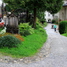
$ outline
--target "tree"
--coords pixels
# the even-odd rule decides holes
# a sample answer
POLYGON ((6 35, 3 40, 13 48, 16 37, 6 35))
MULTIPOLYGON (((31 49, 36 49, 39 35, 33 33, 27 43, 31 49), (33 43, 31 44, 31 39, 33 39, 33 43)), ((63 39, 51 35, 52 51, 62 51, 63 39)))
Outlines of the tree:
POLYGON ((28 6, 28 9, 32 10, 34 14, 34 20, 33 27, 35 27, 36 23, 36 18, 37 12, 41 12, 46 10, 50 12, 52 14, 54 14, 58 12, 61 8, 63 4, 63 0, 28 0, 25 5, 27 8, 28 6))
POLYGON ((47 7, 45 3, 46 3, 46 0, 30 0, 28 1, 27 1, 25 5, 28 9, 29 10, 33 11, 34 17, 33 27, 35 28, 36 26, 36 18, 37 12, 40 12, 41 10, 41 12, 46 10, 46 6, 47 7))
POLYGON ((19 8, 24 6, 26 9, 33 11, 34 15, 34 20, 33 27, 35 27, 36 23, 36 15, 37 11, 41 11, 40 10, 42 11, 44 8, 44 11, 46 7, 45 4, 46 0, 4 0, 5 3, 9 3, 8 4, 12 10, 13 9, 19 8))
POLYGON ((14 10, 18 8, 22 8, 25 4, 26 3, 22 0, 21 1, 19 0, 2 0, 6 3, 7 3, 6 7, 7 9, 14 10))
POLYGON ((47 11, 50 12, 54 17, 54 13, 55 14, 61 10, 59 9, 61 9, 63 4, 63 0, 49 0, 52 1, 48 3, 47 6, 48 6, 47 11))
POLYGON ((39 12, 41 11, 37 12, 37 17, 38 17, 40 21, 45 21, 45 16, 44 12, 39 12))
POLYGON ((16 9, 14 8, 20 8, 21 7, 22 9, 23 6, 27 9, 31 11, 33 11, 34 15, 34 20, 33 25, 34 29, 36 25, 36 16, 38 11, 43 11, 47 10, 48 11, 52 14, 54 14, 58 12, 60 10, 63 3, 62 4, 62 0, 4 0, 4 2, 7 2, 10 7, 11 4, 11 8, 12 8, 16 9), (13 6, 14 7, 12 7, 12 6, 13 6))

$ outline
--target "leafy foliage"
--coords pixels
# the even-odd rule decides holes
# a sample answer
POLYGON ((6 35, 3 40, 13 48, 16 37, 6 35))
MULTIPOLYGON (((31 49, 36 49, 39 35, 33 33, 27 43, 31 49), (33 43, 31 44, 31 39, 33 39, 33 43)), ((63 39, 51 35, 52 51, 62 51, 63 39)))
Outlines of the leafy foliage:
POLYGON ((19 34, 16 34, 6 33, 4 34, 0 34, 0 38, 1 37, 9 35, 17 38, 22 41, 24 41, 23 37, 19 34))
POLYGON ((18 43, 19 45, 21 42, 21 41, 15 37, 10 35, 8 35, 0 37, 0 47, 8 47, 9 48, 14 47, 18 47, 18 43))
POLYGON ((34 29, 28 24, 30 23, 20 23, 19 27, 20 31, 20 34, 26 36, 34 33, 34 29))
POLYGON ((4 34, 0 34, 0 37, 8 35, 13 35, 10 33, 6 33, 4 34))
MULTIPOLYGON (((20 44, 19 45, 17 48, 10 48, 10 49, 6 47, 4 48, 0 48, 0 52, 4 54, 9 55, 16 58, 16 57, 20 58, 30 56, 35 55, 38 51, 43 45, 46 41, 47 39, 47 35, 45 30, 44 32, 41 30, 44 30, 42 26, 42 29, 40 26, 38 29, 35 29, 34 28, 34 33, 31 35, 27 35, 29 36, 24 37, 24 41, 20 44), (40 28, 41 28, 40 31, 39 28, 40 28)), ((10 36, 10 33, 6 33, 5 36, 7 34, 8 35, 9 34, 10 36)), ((14 39, 9 38, 12 40, 14 39)), ((46 26, 46 24, 43 25, 46 26)), ((13 36, 12 33, 11 35, 13 36)), ((39 21, 38 19, 37 21, 39 21)), ((18 45, 17 43, 16 45, 18 45)), ((22 28, 22 25, 21 26, 22 28)), ((18 36, 19 38, 19 35, 18 36)), ((6 41, 6 40, 5 39, 5 41, 6 41)), ((10 43, 9 42, 9 44, 10 44, 10 43)), ((12 45, 12 44, 11 43, 11 45, 12 45)))
POLYGON ((42 11, 44 12, 46 10, 50 12, 51 14, 55 14, 56 13, 60 10, 63 3, 62 0, 57 1, 59 0, 4 0, 4 2, 8 3, 8 4, 10 8, 15 10, 15 9, 24 7, 25 8, 28 10, 33 11, 34 17, 33 27, 35 28, 36 26, 36 16, 38 11, 41 12, 39 11, 43 12, 42 11))
POLYGON ((55 18, 54 20, 53 18, 52 23, 57 24, 58 24, 58 22, 55 18))
POLYGON ((59 30, 60 34, 67 33, 67 21, 61 21, 59 24, 59 30))
POLYGON ((53 23, 57 22, 53 19, 52 22, 53 23))
POLYGON ((47 6, 47 11, 48 11, 52 14, 54 15, 56 13, 61 9, 63 4, 63 0, 47 0, 47 4, 46 2, 47 6))
POLYGON ((41 21, 45 21, 44 15, 45 17, 44 12, 42 12, 38 11, 37 14, 38 19, 41 21))
POLYGON ((11 55, 13 57, 20 57, 18 58, 22 57, 20 58, 25 57, 35 55, 38 51, 43 45, 46 41, 47 39, 47 37, 46 32, 40 32, 40 31, 35 29, 35 32, 37 32, 33 34, 26 37, 24 37, 25 42, 24 40, 17 48, 9 48, 11 49, 5 48, 0 48, 0 52, 4 54, 11 55))
POLYGON ((40 30, 39 31, 44 33, 45 31, 43 28, 47 25, 46 21, 44 24, 36 22, 36 29, 40 30))
POLYGON ((25 4, 24 0, 20 1, 21 0, 3 0, 6 4, 7 2, 6 9, 7 11, 11 11, 24 6, 25 4), (19 4, 19 5, 18 6, 18 4, 19 4))
POLYGON ((43 28, 43 25, 41 23, 37 22, 36 23, 36 29, 43 28))
POLYGON ((14 36, 19 39, 19 40, 24 41, 24 40, 20 34, 14 34, 16 35, 12 35, 14 36))

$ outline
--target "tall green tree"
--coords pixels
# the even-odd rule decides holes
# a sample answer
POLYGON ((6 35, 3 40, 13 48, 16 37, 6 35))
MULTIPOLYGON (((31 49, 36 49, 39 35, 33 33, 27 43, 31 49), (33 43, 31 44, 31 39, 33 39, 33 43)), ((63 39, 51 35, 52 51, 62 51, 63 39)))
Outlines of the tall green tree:
POLYGON ((58 12, 61 8, 63 4, 63 0, 28 0, 25 5, 27 8, 28 6, 28 9, 32 10, 34 14, 34 20, 33 27, 35 27, 36 23, 36 18, 37 12, 41 11, 39 12, 41 12, 46 10, 50 12, 52 14, 54 14, 58 12))
POLYGON ((25 4, 24 0, 3 0, 6 4, 7 2, 6 8, 12 10, 14 10, 18 8, 22 8, 25 4))
POLYGON ((41 11, 45 11, 47 6, 46 6, 45 2, 46 4, 46 0, 31 0, 27 1, 25 5, 29 10, 33 11, 34 17, 33 27, 35 28, 36 24, 36 18, 37 12, 41 11))
POLYGON ((44 12, 39 12, 41 11, 37 12, 37 16, 40 21, 45 21, 45 16, 44 12))
POLYGON ((11 8, 15 9, 18 8, 23 7, 23 6, 27 9, 31 11, 33 11, 34 15, 34 21, 33 26, 35 29, 36 23, 36 16, 38 11, 43 11, 47 10, 48 11, 52 14, 54 14, 58 12, 60 10, 63 3, 62 4, 62 0, 4 0, 4 2, 8 3, 9 7, 11 4, 11 8))
POLYGON ((61 9, 63 4, 63 0, 50 0, 49 4, 48 2, 47 5, 48 6, 47 11, 50 12, 54 17, 54 13, 55 15, 59 10, 60 12, 60 8, 61 9))

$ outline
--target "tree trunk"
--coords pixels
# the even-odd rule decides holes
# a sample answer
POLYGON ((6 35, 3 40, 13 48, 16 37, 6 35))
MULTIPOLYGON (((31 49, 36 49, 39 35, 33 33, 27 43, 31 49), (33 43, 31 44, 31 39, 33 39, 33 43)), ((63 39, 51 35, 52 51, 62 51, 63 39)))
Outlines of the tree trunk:
POLYGON ((37 27, 36 26, 36 8, 34 8, 34 17, 33 28, 37 27))

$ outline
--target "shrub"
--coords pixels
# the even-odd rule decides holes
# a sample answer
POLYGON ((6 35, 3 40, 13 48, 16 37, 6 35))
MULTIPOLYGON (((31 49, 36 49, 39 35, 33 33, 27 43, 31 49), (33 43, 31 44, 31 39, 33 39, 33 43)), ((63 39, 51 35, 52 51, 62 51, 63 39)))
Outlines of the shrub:
POLYGON ((21 41, 15 37, 10 35, 8 35, 0 37, 0 47, 9 47, 9 48, 13 47, 17 47, 19 43, 20 45, 21 41))
POLYGON ((22 35, 26 36, 34 33, 34 29, 28 24, 30 23, 20 23, 19 28, 21 36, 22 35))
POLYGON ((47 26, 47 22, 46 21, 43 25, 42 23, 43 27, 45 27, 47 26))
POLYGON ((16 34, 6 33, 4 34, 0 34, 0 37, 8 35, 14 36, 15 37, 22 41, 24 41, 23 37, 19 34, 16 34))
POLYGON ((24 41, 24 40, 21 35, 17 34, 13 35, 20 40, 23 41, 24 41))
POLYGON ((37 28, 40 32, 44 32, 46 31, 42 28, 46 27, 47 23, 46 22, 43 24, 37 22, 36 25, 36 30, 37 28))
POLYGON ((42 24, 37 22, 36 25, 36 29, 43 28, 43 25, 42 24))
POLYGON ((0 37, 8 35, 13 35, 10 33, 6 33, 4 34, 0 34, 0 37))
POLYGON ((54 18, 52 21, 52 23, 58 24, 58 20, 57 22, 54 18))
POLYGON ((40 33, 41 32, 45 32, 46 31, 42 28, 39 28, 40 33))
POLYGON ((60 34, 66 33, 67 31, 67 21, 61 21, 59 24, 59 30, 60 34))

